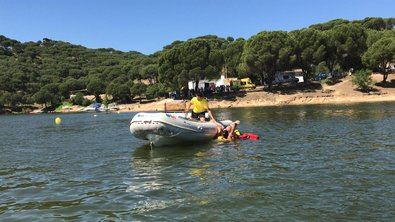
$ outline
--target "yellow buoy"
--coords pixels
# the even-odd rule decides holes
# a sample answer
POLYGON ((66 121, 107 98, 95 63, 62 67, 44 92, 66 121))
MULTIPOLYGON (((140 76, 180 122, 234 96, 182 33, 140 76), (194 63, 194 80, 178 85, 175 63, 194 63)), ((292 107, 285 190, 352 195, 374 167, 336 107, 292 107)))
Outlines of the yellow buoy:
POLYGON ((55 124, 59 125, 60 123, 61 125, 62 119, 60 117, 56 117, 55 120, 55 124))

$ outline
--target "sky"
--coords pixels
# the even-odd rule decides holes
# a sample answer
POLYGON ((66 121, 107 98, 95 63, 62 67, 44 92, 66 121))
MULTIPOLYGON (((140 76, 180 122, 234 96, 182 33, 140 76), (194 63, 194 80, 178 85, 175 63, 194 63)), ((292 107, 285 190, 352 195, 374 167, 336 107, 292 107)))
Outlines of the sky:
POLYGON ((231 36, 235 38, 242 37, 246 39, 260 31, 269 30, 282 30, 289 31, 306 27, 310 25, 340 18, 351 20, 360 19, 367 17, 395 17, 395 0, 289 0, 155 0, 0 0, 0 35, 20 41, 37 41, 46 38, 65 41, 91 48, 112 48, 124 51, 137 51, 147 54, 153 53, 176 40, 186 40, 194 37, 211 34, 223 37, 231 36))

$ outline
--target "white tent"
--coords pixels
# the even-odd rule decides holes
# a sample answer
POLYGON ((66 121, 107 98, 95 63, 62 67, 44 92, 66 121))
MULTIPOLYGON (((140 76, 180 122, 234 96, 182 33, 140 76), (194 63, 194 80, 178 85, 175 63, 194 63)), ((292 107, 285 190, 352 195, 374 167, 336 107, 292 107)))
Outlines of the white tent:
POLYGON ((215 83, 216 87, 225 86, 227 85, 225 80, 226 80, 224 75, 221 75, 221 78, 216 81, 215 83))

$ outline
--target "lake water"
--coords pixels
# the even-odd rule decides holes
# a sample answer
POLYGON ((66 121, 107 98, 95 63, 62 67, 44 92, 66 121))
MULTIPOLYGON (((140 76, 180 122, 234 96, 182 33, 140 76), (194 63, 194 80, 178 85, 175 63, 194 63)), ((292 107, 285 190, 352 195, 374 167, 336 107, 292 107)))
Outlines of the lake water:
POLYGON ((89 221, 108 220, 161 221, 251 221, 274 220, 278 221, 301 220, 346 220, 395 221, 395 103, 389 103, 342 106, 316 106, 231 109, 215 110, 216 115, 223 119, 241 120, 241 131, 258 133, 261 137, 261 141, 238 141, 230 143, 212 143, 154 149, 150 151, 145 142, 133 138, 129 131, 129 121, 134 114, 85 114, 0 116, 0 221, 12 220, 43 221, 64 219, 89 221), (64 121, 58 126, 53 123, 58 115, 64 121))

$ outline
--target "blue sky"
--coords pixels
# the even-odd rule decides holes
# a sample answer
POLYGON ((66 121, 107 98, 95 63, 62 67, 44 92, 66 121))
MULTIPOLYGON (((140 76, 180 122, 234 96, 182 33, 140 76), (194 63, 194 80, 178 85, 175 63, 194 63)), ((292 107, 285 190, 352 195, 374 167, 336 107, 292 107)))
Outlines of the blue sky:
POLYGON ((224 37, 230 36, 247 38, 263 30, 292 30, 306 27, 312 24, 328 21, 337 18, 342 18, 351 20, 369 17, 394 17, 395 0, 303 0, 277 0, 273 1, 257 0, 146 0, 51 0, 0 0, 0 34, 21 41, 36 41, 46 37, 51 39, 67 41, 76 44, 80 44, 90 48, 113 48, 124 51, 138 51, 149 54, 162 49, 162 47, 176 40, 182 40, 208 34, 212 34, 224 37))

